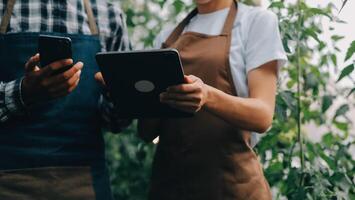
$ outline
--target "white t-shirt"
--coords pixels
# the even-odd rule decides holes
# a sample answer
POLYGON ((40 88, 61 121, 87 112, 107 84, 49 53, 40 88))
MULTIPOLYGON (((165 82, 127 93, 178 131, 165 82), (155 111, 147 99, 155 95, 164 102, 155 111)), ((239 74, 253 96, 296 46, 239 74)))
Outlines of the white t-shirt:
MULTIPOLYGON (((278 60, 278 68, 284 66, 287 61, 287 57, 283 47, 278 25, 278 19, 276 15, 270 11, 257 7, 253 7, 240 3, 238 5, 238 12, 232 32, 232 40, 230 58, 231 71, 233 79, 239 97, 249 97, 249 92, 247 78, 248 72, 261 66, 262 65, 274 60, 278 60)), ((183 32, 196 32, 211 35, 217 35, 221 34, 225 22, 230 8, 220 10, 206 14, 199 14, 193 18, 183 32)), ((175 27, 170 27, 163 30, 157 37, 155 41, 155 47, 159 48, 171 33, 175 27)), ((258 142, 258 135, 253 132, 252 143, 253 147, 258 142)))

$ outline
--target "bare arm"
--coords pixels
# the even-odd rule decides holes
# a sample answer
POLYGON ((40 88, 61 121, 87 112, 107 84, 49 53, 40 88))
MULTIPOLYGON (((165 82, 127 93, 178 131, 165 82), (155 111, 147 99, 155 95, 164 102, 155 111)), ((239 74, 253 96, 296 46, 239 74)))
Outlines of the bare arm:
POLYGON ((261 133, 265 132, 271 125, 274 113, 277 78, 277 62, 275 61, 266 64, 252 71, 248 74, 249 98, 244 98, 232 96, 209 86, 209 93, 207 101, 205 105, 206 110, 210 111, 234 125, 243 129, 251 131, 255 131, 261 133))
POLYGON ((277 61, 272 61, 248 73, 249 98, 236 97, 225 93, 217 89, 203 83, 199 78, 192 76, 187 77, 189 83, 170 88, 167 93, 162 93, 162 102, 168 103, 171 106, 189 112, 197 112, 201 109, 204 109, 216 115, 237 127, 247 130, 262 133, 266 131, 271 125, 274 113, 276 89, 277 83, 277 61))

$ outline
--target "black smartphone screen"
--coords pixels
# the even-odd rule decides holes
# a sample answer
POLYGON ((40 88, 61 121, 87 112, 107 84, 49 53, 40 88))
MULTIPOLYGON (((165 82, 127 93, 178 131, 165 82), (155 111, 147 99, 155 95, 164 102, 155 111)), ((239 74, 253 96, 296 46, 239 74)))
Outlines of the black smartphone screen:
MULTIPOLYGON (((62 37, 46 35, 40 35, 39 38, 38 50, 40 54, 40 67, 44 67, 56 61, 58 61, 64 59, 68 59, 72 58, 72 54, 71 39, 67 37, 62 37)), ((58 73, 64 72, 72 67, 72 65, 71 65, 58 70, 58 73)))

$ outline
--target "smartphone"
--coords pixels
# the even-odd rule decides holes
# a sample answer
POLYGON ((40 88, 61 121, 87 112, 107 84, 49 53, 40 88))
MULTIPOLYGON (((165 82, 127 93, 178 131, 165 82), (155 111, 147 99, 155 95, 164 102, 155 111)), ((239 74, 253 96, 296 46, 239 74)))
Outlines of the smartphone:
MULTIPOLYGON (((41 35, 39 36, 38 47, 38 51, 40 54, 40 67, 44 67, 56 61, 58 61, 64 59, 71 59, 72 57, 72 48, 71 39, 67 37, 63 37, 46 35, 41 35)), ((71 68, 74 65, 70 65, 57 70, 55 74, 59 74, 64 72, 71 68)))

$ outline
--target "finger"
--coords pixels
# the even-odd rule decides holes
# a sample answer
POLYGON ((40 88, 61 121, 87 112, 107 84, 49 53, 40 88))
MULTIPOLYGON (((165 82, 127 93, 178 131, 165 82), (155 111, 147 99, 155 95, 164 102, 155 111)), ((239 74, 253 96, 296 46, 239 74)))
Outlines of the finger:
POLYGON ((103 86, 106 86, 106 84, 104 80, 101 72, 97 72, 95 75, 95 80, 100 84, 103 86))
POLYGON ((35 72, 36 70, 36 72, 40 70, 40 69, 37 65, 34 69, 35 72))
POLYGON ((163 102, 171 100, 180 101, 189 101, 197 103, 200 102, 201 99, 199 95, 194 93, 183 94, 179 93, 175 93, 165 92, 160 95, 160 100, 163 102))
POLYGON ((72 90, 70 90, 73 86, 77 86, 76 85, 80 79, 80 77, 81 71, 78 71, 77 73, 68 80, 57 85, 53 85, 49 86, 50 88, 49 92, 53 94, 56 93, 60 93, 61 91, 65 91, 72 92, 72 90))
POLYGON ((34 56, 33 56, 26 62, 25 67, 25 71, 28 72, 35 71, 39 69, 37 66, 40 60, 39 54, 38 53, 34 56))
POLYGON ((167 103, 167 104, 173 108, 183 111, 191 113, 195 113, 199 111, 200 109, 200 107, 196 104, 190 102, 176 101, 171 101, 167 103))
POLYGON ((185 82, 186 83, 193 83, 197 81, 199 79, 195 76, 191 75, 186 75, 184 76, 185 82))
POLYGON ((57 70, 59 69, 73 64, 73 60, 71 59, 62 59, 64 60, 57 61, 50 64, 39 71, 40 72, 39 74, 42 78, 45 77, 46 77, 52 74, 57 70))
POLYGON ((71 59, 64 59, 62 60, 56 61, 50 64, 50 65, 53 69, 54 70, 58 70, 62 68, 73 64, 73 60, 71 59))
POLYGON ((198 82, 195 82, 191 84, 183 84, 175 86, 169 87, 167 90, 167 92, 172 93, 190 93, 199 91, 201 89, 197 83, 198 82))
POLYGON ((65 82, 70 79, 74 76, 76 75, 80 77, 82 68, 83 68, 83 64, 82 62, 78 62, 72 67, 63 73, 59 74, 49 78, 43 77, 41 78, 45 78, 44 81, 44 85, 48 86, 57 85, 62 83, 65 82))

